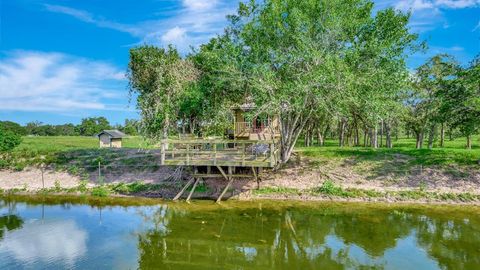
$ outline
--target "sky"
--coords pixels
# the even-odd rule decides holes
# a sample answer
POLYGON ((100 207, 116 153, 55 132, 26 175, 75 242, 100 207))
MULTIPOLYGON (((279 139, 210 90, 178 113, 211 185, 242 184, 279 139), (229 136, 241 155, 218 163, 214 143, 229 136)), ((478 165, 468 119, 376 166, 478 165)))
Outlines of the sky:
MULTIPOLYGON (((227 24, 226 15, 234 13, 238 5, 238 0, 80 0, 0 0, 0 120, 14 121, 23 124, 37 120, 47 124, 79 123, 84 117, 105 116, 112 124, 123 123, 126 118, 139 118, 134 99, 129 94, 125 73, 127 69, 129 49, 137 45, 148 44, 162 46, 174 44, 183 54, 221 33, 227 24)), ((452 53, 464 66, 480 52, 480 0, 376 0, 375 10, 391 7, 404 11, 410 11, 412 15, 409 26, 411 31, 419 34, 419 40, 428 42, 428 50, 408 57, 408 67, 413 70, 431 56, 440 53, 452 53)))

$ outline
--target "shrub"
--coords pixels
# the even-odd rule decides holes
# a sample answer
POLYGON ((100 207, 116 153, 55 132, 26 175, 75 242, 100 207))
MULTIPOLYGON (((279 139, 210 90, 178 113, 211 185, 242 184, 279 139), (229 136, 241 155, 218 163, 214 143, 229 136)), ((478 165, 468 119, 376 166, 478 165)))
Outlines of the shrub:
POLYGON ((106 197, 110 194, 110 190, 104 186, 97 186, 92 189, 91 195, 93 196, 102 197, 106 197))
POLYGON ((6 152, 11 150, 20 144, 22 140, 20 135, 16 134, 11 131, 8 131, 4 130, 2 126, 0 124, 0 152, 6 152))

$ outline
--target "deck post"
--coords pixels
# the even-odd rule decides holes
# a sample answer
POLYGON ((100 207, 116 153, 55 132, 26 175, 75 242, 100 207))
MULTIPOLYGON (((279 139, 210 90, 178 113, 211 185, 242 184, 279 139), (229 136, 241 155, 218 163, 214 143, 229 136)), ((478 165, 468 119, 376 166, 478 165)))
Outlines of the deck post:
POLYGON ((188 142, 186 145, 186 153, 187 151, 186 156, 186 165, 190 165, 190 145, 188 142))
POLYGON ((270 144, 270 165, 272 168, 275 164, 275 147, 273 142, 271 143, 270 144))
POLYGON ((165 159, 166 147, 165 143, 166 145, 165 141, 162 140, 161 147, 161 153, 160 164, 163 165, 165 164, 165 159))
POLYGON ((188 202, 189 202, 191 197, 194 192, 197 185, 200 179, 201 178, 196 178, 196 179, 190 192, 186 200, 188 202))
POLYGON ((213 145, 214 156, 213 159, 213 164, 216 165, 217 165, 217 145, 215 142, 213 145))
POLYGON ((178 194, 173 198, 174 201, 179 199, 181 196, 185 191, 191 184, 194 180, 194 178, 191 178, 178 194))
POLYGON ((246 148, 245 143, 242 143, 242 166, 245 166, 245 154, 246 148))
POLYGON ((254 178, 257 183, 257 190, 260 188, 259 179, 257 175, 256 168, 253 166, 251 167, 253 172, 254 178))

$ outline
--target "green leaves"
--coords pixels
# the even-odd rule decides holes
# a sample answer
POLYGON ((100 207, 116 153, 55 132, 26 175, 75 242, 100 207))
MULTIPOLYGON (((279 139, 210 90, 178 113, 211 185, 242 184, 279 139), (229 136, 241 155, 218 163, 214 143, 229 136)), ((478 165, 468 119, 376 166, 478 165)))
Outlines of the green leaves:
POLYGON ((137 107, 141 110, 142 118, 142 130, 147 137, 158 138, 162 129, 167 130, 171 123, 170 119, 175 120, 178 114, 181 98, 186 90, 190 83, 196 80, 198 73, 191 61, 182 59, 176 49, 170 46, 166 49, 146 45, 131 49, 128 76, 130 83, 130 92, 137 95, 137 107))

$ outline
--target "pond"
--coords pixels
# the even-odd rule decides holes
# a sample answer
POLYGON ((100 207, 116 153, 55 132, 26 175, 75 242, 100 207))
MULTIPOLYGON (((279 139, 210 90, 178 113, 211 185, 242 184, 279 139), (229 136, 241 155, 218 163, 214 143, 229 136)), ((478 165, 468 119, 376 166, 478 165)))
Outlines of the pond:
POLYGON ((195 201, 190 204, 180 202, 111 200, 107 202, 72 199, 48 199, 2 198, 0 202, 0 269, 241 269, 356 269, 360 268, 389 269, 479 269, 480 263, 480 208, 473 206, 442 206, 396 205, 357 203, 256 201, 252 202, 229 201, 218 205, 208 201, 195 201))

